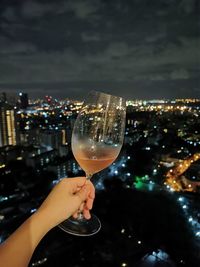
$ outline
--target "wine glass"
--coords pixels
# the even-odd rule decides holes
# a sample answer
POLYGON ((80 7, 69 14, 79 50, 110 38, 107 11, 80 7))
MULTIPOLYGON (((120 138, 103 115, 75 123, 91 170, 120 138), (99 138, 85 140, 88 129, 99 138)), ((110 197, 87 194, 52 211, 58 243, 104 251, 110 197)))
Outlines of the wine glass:
MULTIPOLYGON (((125 126, 126 107, 126 103, 124 99, 120 97, 94 91, 89 93, 89 94, 75 122, 72 135, 72 151, 77 161, 86 174, 86 178, 89 179, 96 173, 104 169, 114 162, 120 152, 123 142, 125 126)), ((101 224, 99 220, 95 215, 91 214, 91 219, 86 220, 80 212, 77 219, 70 217, 58 226, 63 230, 71 234, 81 236, 88 236, 96 233, 101 229, 101 224)))

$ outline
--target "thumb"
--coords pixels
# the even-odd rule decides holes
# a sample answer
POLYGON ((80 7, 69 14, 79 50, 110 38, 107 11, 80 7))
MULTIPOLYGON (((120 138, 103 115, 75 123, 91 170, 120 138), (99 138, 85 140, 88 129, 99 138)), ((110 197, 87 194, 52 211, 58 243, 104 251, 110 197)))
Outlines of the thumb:
POLYGON ((89 185, 85 185, 74 195, 79 199, 80 203, 80 204, 86 200, 90 191, 90 189, 89 185))

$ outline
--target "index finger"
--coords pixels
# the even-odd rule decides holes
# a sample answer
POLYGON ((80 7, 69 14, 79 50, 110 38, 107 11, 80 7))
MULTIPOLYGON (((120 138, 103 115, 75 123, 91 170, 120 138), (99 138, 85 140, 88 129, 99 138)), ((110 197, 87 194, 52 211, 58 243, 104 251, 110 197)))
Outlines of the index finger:
POLYGON ((88 180, 86 180, 86 184, 90 186, 90 192, 88 196, 89 198, 94 199, 95 197, 95 188, 92 182, 88 180))
POLYGON ((87 209, 92 209, 93 204, 95 196, 95 189, 92 183, 90 182, 89 186, 90 184, 90 191, 88 197, 86 201, 86 205, 87 209))

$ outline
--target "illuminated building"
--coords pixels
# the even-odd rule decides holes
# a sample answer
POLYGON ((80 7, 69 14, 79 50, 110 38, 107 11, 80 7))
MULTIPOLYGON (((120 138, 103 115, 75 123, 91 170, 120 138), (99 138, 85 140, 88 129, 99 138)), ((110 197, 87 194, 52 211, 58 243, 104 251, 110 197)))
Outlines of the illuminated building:
POLYGON ((26 163, 27 165, 32 167, 35 168, 39 168, 49 164, 49 162, 53 162, 55 158, 57 155, 57 151, 54 149, 52 149, 50 150, 40 154, 32 154, 34 155, 28 158, 26 158, 26 163))
POLYGON ((20 100, 20 108, 23 109, 27 109, 27 108, 29 104, 28 98, 28 94, 20 92, 19 94, 20 100))
POLYGON ((64 129, 60 132, 62 132, 62 144, 65 145, 66 143, 66 131, 64 129))
POLYGON ((63 178, 67 176, 68 166, 67 162, 63 162, 65 163, 53 163, 47 167, 47 170, 55 173, 58 179, 63 178))
POLYGON ((40 145, 49 148, 59 149, 61 146, 66 144, 66 132, 63 128, 62 130, 55 129, 51 130, 48 130, 41 132, 40 137, 40 145))
POLYGON ((1 92, 0 101, 0 102, 5 103, 7 102, 7 96, 5 92, 3 92, 2 94, 1 92))
POLYGON ((12 145, 16 145, 17 143, 18 138, 17 133, 17 124, 16 119, 15 112, 14 108, 6 104, 1 104, 0 107, 0 146, 12 145))

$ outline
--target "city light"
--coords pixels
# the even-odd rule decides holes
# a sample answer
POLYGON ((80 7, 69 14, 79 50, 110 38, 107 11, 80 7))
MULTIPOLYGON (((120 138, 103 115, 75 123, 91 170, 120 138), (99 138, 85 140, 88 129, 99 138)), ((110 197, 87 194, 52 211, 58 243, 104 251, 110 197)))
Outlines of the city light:
POLYGON ((29 212, 33 213, 38 209, 33 208, 35 209, 31 209, 31 211, 29 212))
MULTIPOLYGON (((116 229, 116 240, 125 240, 141 252, 142 248, 146 249, 147 245, 141 231, 137 229, 137 225, 133 220, 145 220, 147 211, 144 207, 149 205, 155 212, 155 216, 165 216, 155 207, 162 204, 162 197, 177 202, 167 207, 171 212, 177 204, 175 212, 185 217, 180 223, 185 226, 193 235, 195 241, 200 239, 200 229, 198 209, 198 205, 195 198, 199 193, 200 180, 198 175, 200 154, 199 150, 200 134, 198 128, 200 116, 200 110, 195 106, 191 107, 184 101, 178 104, 176 100, 150 101, 136 101, 127 102, 126 134, 122 150, 115 162, 94 176, 93 181, 95 185, 97 200, 102 198, 112 211, 112 207, 108 204, 115 198, 125 205, 123 198, 133 199, 127 212, 127 216, 122 213, 127 211, 122 207, 119 220, 121 227, 116 229), (158 202, 151 202, 157 194, 161 196, 158 202), (143 207, 145 212, 138 212, 139 206, 143 207), (109 196, 105 195, 109 192, 109 196)), ((24 109, 20 106, 20 102, 7 109, 5 114, 3 109, 0 110, 2 117, 7 119, 4 137, 6 145, 1 144, 0 150, 0 168, 3 182, 14 191, 0 195, 0 202, 3 207, 0 211, 0 223, 6 225, 10 222, 10 226, 19 215, 19 220, 26 214, 32 215, 50 189, 65 177, 82 176, 83 174, 71 151, 71 139, 74 123, 82 104, 72 100, 61 100, 48 96, 43 99, 29 100, 29 106, 24 109)), ((153 248, 146 258, 150 261, 155 262, 157 256, 168 257, 165 252, 153 248)), ((101 203, 97 205, 97 211, 104 220, 110 220, 105 215, 105 207, 101 203)), ((128 258, 120 259, 118 265, 129 266, 128 258)), ((46 258, 34 262, 31 266, 37 266, 45 264, 46 258)), ((103 135, 97 131, 96 136, 101 144, 105 142, 103 135)), ((89 118, 91 121, 101 123, 98 116, 89 118)), ((109 231, 115 231, 115 227, 109 226, 109 231)), ((95 152, 95 146, 91 146, 92 151, 95 152)), ((4 231, 10 235, 9 228, 4 231)), ((82 254, 81 258, 87 259, 82 254)), ((172 215, 171 221, 175 221, 172 215)))
POLYGON ((200 232, 199 230, 196 234, 197 237, 200 237, 200 232))
POLYGON ((187 220, 190 222, 194 221, 193 220, 193 218, 191 217, 187 220))

